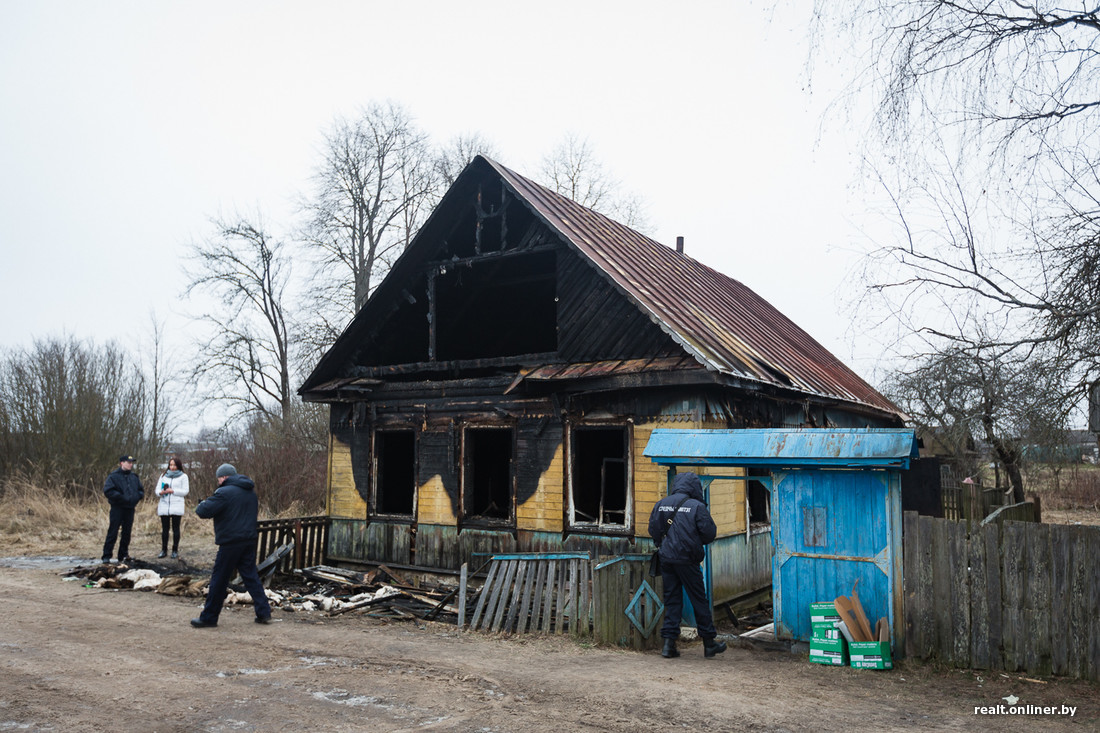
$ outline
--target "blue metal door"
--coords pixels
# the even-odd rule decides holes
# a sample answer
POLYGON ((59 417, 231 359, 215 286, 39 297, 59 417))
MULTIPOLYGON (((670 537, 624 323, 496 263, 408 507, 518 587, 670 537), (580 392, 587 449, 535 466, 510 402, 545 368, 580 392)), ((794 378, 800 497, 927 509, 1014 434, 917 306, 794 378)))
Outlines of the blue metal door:
POLYGON ((776 633, 779 638, 807 640, 813 635, 809 617, 810 602, 831 601, 841 595, 849 595, 858 579, 858 595, 872 628, 879 617, 887 617, 893 630, 896 611, 900 612, 900 501, 900 480, 896 472, 867 470, 847 471, 815 470, 791 470, 773 472, 772 508, 774 553, 773 564, 773 598, 776 633))

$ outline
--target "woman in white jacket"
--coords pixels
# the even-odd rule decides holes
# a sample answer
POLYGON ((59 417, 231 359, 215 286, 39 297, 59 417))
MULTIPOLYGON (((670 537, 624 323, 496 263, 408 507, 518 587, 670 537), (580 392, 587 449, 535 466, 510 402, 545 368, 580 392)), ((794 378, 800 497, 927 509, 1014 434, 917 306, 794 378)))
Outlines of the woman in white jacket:
POLYGON ((157 512, 161 520, 161 529, 162 549, 157 558, 166 558, 168 545, 169 527, 171 525, 173 540, 171 558, 177 559, 180 539, 180 524, 184 512, 185 498, 189 491, 189 481, 179 457, 174 456, 169 459, 167 470, 157 482, 156 493, 159 499, 157 512))

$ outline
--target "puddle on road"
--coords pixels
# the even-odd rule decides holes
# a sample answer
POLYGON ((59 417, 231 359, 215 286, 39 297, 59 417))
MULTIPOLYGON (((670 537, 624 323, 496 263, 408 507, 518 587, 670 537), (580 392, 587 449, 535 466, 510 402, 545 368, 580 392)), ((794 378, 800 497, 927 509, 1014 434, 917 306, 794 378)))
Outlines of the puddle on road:
POLYGON ((79 565, 96 565, 100 562, 96 559, 67 556, 17 556, 15 557, 0 557, 0 567, 5 567, 17 569, 34 569, 57 570, 70 569, 79 565))

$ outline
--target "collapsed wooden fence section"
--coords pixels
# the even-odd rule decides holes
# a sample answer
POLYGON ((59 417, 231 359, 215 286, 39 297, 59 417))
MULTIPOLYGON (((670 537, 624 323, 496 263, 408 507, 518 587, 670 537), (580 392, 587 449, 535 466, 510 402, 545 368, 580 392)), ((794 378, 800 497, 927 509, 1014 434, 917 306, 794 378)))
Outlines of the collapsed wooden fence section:
POLYGON ((567 630, 576 637, 590 634, 591 616, 591 565, 588 553, 531 553, 494 555, 470 622, 469 629, 497 632, 532 633, 536 632, 562 634, 567 630))
POLYGON ((276 571, 289 573, 296 569, 326 564, 326 552, 330 519, 326 516, 314 516, 297 518, 260 520, 258 524, 259 536, 257 550, 257 559, 261 560, 267 557, 278 548, 293 541, 293 550, 278 562, 276 571))
POLYGON ((972 524, 904 513, 903 561, 904 565, 905 653, 912 657, 937 659, 957 667, 1025 672, 1036 675, 1057 675, 1100 680, 1100 546, 1100 527, 1057 525, 1011 521, 972 524))

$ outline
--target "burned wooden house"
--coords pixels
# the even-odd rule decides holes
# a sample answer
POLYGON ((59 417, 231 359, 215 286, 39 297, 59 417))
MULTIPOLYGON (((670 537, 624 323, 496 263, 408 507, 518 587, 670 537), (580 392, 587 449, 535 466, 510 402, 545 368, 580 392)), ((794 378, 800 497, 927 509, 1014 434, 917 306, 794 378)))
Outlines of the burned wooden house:
MULTIPOLYGON (((902 424, 896 408, 786 317, 741 283, 594 211, 589 210, 482 156, 468 165, 376 291, 301 387, 302 398, 331 405, 327 511, 331 517, 328 556, 341 561, 437 569, 477 566, 491 552, 589 551, 597 556, 650 550, 646 527, 651 505, 666 492, 666 472, 641 455, 653 430, 659 427, 890 427, 902 424)), ((711 585, 716 603, 770 582, 771 548, 767 490, 749 481, 712 482, 710 503, 720 534, 712 549, 711 585)))

